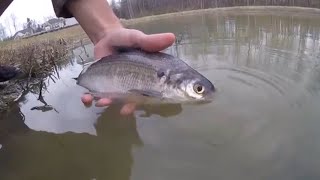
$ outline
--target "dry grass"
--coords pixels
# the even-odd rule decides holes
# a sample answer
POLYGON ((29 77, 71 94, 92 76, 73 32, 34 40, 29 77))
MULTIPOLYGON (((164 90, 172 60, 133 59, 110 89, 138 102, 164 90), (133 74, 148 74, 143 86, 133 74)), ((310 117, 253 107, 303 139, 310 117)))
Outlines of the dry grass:
POLYGON ((60 60, 62 62, 68 53, 66 46, 66 42, 62 39, 58 40, 54 40, 42 41, 37 43, 33 42, 34 43, 20 45, 15 48, 1 49, 0 52, 0 65, 4 65, 17 66, 26 74, 39 77, 42 76, 48 72, 52 71, 54 67, 56 67, 60 60))
POLYGON ((4 65, 17 66, 26 73, 36 77, 43 76, 47 74, 56 68, 56 65, 62 62, 68 54, 69 50, 73 48, 79 44, 85 43, 89 41, 87 36, 81 27, 79 25, 71 27, 65 29, 36 36, 24 39, 13 40, 0 43, 0 65, 4 65))
POLYGON ((59 40, 59 39, 63 39, 67 42, 68 46, 72 46, 81 40, 88 41, 89 41, 88 37, 83 30, 79 25, 77 25, 71 27, 56 31, 35 36, 28 38, 23 39, 13 40, 2 42, 0 42, 0 49, 14 49, 18 47, 23 46, 45 42, 59 40))
POLYGON ((49 78, 54 81, 59 78, 58 69, 68 61, 64 60, 68 57, 70 45, 74 45, 74 42, 83 34, 75 32, 81 32, 77 26, 69 29, 41 35, 27 39, 16 40, 2 43, 0 50, 0 65, 6 65, 19 67, 23 72, 24 76, 19 78, 18 80, 13 80, 3 88, 0 88, 0 112, 8 109, 15 99, 25 92, 31 91, 35 89, 41 92, 43 87, 39 88, 39 84, 44 84, 43 81, 49 78))

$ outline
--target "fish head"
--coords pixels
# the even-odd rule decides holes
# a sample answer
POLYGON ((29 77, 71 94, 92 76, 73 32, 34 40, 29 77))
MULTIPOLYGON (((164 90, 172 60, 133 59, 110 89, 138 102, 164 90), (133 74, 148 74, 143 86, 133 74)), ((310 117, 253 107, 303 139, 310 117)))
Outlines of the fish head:
POLYGON ((213 84, 208 80, 205 78, 198 78, 194 79, 186 80, 184 83, 183 82, 181 87, 185 92, 185 94, 190 98, 199 101, 211 101, 213 97, 213 93, 215 92, 215 88, 213 84))
POLYGON ((195 71, 188 71, 186 72, 182 72, 174 74, 171 74, 170 78, 170 82, 171 88, 175 90, 175 96, 179 96, 180 98, 181 99, 189 101, 195 101, 208 102, 212 101, 213 95, 216 90, 215 87, 212 82, 197 72, 195 71))

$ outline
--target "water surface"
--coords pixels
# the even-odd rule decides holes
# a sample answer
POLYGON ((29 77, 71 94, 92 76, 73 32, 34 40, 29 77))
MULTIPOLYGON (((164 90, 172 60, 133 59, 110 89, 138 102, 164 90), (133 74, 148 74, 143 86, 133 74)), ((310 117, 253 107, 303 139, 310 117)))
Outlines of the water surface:
POLYGON ((309 15, 297 16, 293 14, 276 15, 272 13, 231 13, 219 14, 210 13, 170 18, 137 24, 131 27, 142 30, 147 33, 174 32, 177 36, 177 43, 164 51, 180 57, 211 80, 218 89, 213 103, 202 105, 174 105, 157 107, 151 106, 140 107, 132 116, 124 117, 119 114, 120 107, 112 106, 107 108, 83 107, 80 97, 86 90, 76 85, 73 79, 81 72, 83 61, 93 61, 93 44, 75 49, 68 65, 60 68, 60 79, 54 82, 49 80, 48 88, 43 93, 45 102, 52 108, 36 110, 30 109, 45 105, 38 100, 38 93, 28 93, 7 113, 0 116, 0 180, 27 179, 98 179, 126 180, 159 179, 173 180, 182 179, 234 179, 245 180, 268 179, 320 179, 320 160, 318 156, 320 152, 320 113, 319 109, 320 105, 320 17, 309 15))

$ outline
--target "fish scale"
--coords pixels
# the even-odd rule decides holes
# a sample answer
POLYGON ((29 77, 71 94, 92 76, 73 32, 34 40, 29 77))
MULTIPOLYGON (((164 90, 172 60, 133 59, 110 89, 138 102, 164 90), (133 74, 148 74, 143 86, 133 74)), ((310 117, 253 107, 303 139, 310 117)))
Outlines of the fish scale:
POLYGON ((135 95, 144 97, 148 97, 164 99, 172 99, 181 101, 190 100, 205 100, 209 98, 215 89, 212 83, 202 75, 179 58, 163 53, 149 53, 139 50, 130 50, 130 51, 108 56, 94 62, 88 66, 82 71, 77 79, 77 84, 87 89, 95 95, 104 96, 111 98, 110 95, 124 96, 125 97, 135 95), (200 86, 204 90, 199 93, 194 92, 197 90, 196 86, 200 86))
POLYGON ((136 66, 136 64, 126 63, 122 63, 113 68, 115 71, 113 75, 116 77, 116 82, 118 89, 121 85, 122 89, 128 90, 133 89, 150 89, 150 87, 154 87, 156 84, 156 72, 155 70, 147 69, 143 67, 140 66, 136 66), (144 82, 146 83, 141 83, 144 82))

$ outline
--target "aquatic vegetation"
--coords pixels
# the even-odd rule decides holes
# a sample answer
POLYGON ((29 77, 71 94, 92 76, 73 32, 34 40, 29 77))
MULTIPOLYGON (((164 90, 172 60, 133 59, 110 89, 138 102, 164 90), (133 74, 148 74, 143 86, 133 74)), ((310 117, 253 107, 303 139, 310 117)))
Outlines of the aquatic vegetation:
POLYGON ((36 43, 32 43, 20 46, 16 48, 0 49, 0 64, 4 65, 8 65, 17 67, 23 71, 27 75, 33 77, 43 77, 43 75, 47 75, 47 73, 52 71, 53 69, 57 68, 57 63, 63 61, 69 51, 66 47, 66 42, 62 39, 56 40, 44 41, 36 43))
POLYGON ((9 40, 1 42, 0 43, 0 49, 17 48, 24 45, 28 45, 33 43, 37 43, 45 41, 51 41, 51 40, 55 41, 60 39, 64 39, 64 41, 69 45, 67 46, 71 48, 78 44, 79 41, 84 40, 88 42, 89 42, 88 36, 86 34, 83 30, 80 25, 76 25, 74 26, 62 29, 57 31, 46 33, 40 35, 32 36, 26 38, 13 40, 9 40))
POLYGON ((32 86, 42 81, 47 78, 49 78, 53 80, 59 78, 58 71, 61 66, 66 62, 66 58, 68 54, 67 44, 64 39, 59 39, 57 40, 50 40, 37 42, 33 42, 28 44, 24 44, 20 46, 13 48, 4 48, 0 50, 0 65, 12 66, 16 67, 21 70, 23 75, 18 78, 15 78, 2 85, 0 93, 0 110, 5 108, 12 102, 20 96, 23 92, 27 90, 32 89, 32 86))

